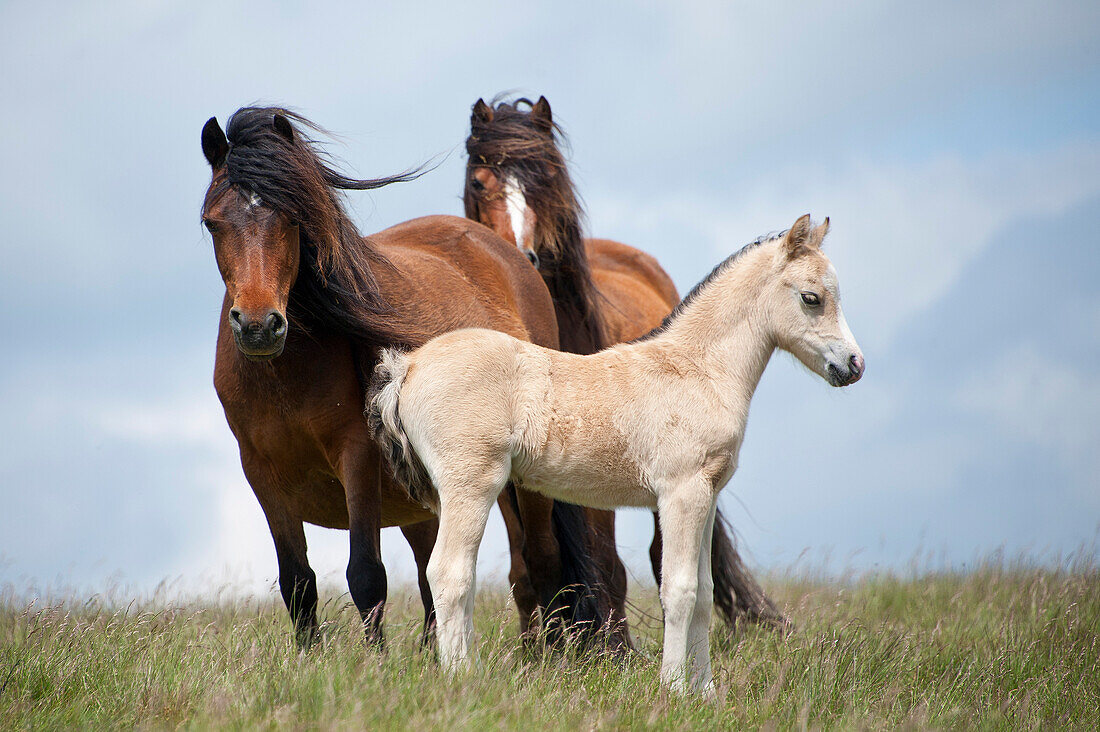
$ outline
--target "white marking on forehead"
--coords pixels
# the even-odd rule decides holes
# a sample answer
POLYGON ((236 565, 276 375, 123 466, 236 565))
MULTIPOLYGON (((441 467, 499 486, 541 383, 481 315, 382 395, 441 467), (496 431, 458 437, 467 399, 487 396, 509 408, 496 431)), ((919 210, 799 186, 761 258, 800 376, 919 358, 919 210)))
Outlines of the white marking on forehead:
POLYGON ((250 212, 252 208, 262 205, 262 200, 256 192, 249 191, 247 199, 245 203, 245 210, 250 212))
POLYGON ((838 276, 835 267, 829 261, 826 272, 823 278, 823 283, 826 289, 832 294, 835 299, 839 302, 839 285, 838 276))
POLYGON ((522 248, 523 243, 525 215, 527 208, 526 199, 515 177, 510 175, 504 178, 504 194, 507 209, 513 232, 513 236, 517 246, 522 248))

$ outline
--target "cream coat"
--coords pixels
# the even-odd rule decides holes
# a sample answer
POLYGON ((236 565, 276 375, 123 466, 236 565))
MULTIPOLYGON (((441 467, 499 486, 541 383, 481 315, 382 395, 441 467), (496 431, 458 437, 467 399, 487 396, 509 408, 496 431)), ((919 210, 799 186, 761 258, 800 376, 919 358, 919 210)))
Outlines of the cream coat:
POLYGON ((630 505, 657 509, 665 533, 661 596, 666 625, 661 680, 675 689, 707 690, 711 683, 708 631, 712 600, 710 539, 718 493, 735 471, 753 393, 774 350, 782 347, 836 387, 855 382, 863 374, 863 359, 841 312, 835 271, 819 247, 829 223, 813 228, 805 215, 785 235, 749 246, 723 263, 689 295, 661 329, 645 339, 584 356, 548 350, 490 330, 462 330, 439 336, 412 353, 384 352, 371 408, 379 439, 415 496, 432 505, 441 517, 439 536, 427 571, 436 605, 441 662, 449 669, 469 663, 476 557, 490 508, 509 478, 547 496, 603 509, 630 505))

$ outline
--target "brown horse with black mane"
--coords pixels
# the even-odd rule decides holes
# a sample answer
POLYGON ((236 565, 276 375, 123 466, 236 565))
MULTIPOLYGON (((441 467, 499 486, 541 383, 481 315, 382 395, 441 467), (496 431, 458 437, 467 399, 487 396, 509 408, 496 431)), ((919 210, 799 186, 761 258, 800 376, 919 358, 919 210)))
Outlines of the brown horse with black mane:
MULTIPOLYGON (((303 522, 350 530, 349 588, 370 640, 381 643, 386 576, 380 553, 380 529, 400 525, 415 553, 425 611, 425 638, 431 638, 433 612, 424 569, 435 541, 436 517, 393 482, 364 419, 364 387, 380 346, 415 347, 433 336, 459 327, 486 326, 551 348, 558 345, 554 307, 540 279, 516 249, 479 224, 458 217, 436 216, 416 219, 362 238, 343 209, 340 190, 368 190, 417 176, 416 172, 371 180, 350 179, 332 169, 310 133, 320 130, 304 118, 281 108, 241 108, 230 118, 226 135, 212 117, 202 130, 202 149, 214 173, 201 211, 225 286, 213 382, 239 445, 243 470, 267 518, 276 549, 281 592, 302 645, 311 644, 317 633, 316 576, 308 564, 303 522)), ((585 516, 579 508, 513 489, 499 503, 509 520, 513 562, 511 578, 524 627, 537 605, 568 620, 597 625, 607 617, 587 552, 585 516)))
MULTIPOLYGON (((562 350, 580 354, 592 354, 610 345, 637 340, 661 325, 681 300, 671 279, 651 255, 611 239, 583 239, 583 210, 559 146, 566 140, 544 96, 538 102, 493 100, 492 107, 479 98, 472 110, 464 200, 466 217, 486 224, 525 253, 540 272, 554 300, 562 350)), ((739 618, 783 629, 790 625, 744 566, 719 510, 714 526, 712 545, 715 605, 731 628, 739 618)), ((602 566, 610 568, 614 615, 622 618, 627 578, 614 546, 614 513, 591 509, 588 516, 603 540, 594 549, 602 566)), ((655 577, 660 584, 662 538, 660 525, 654 513, 655 536, 649 552, 655 577)))

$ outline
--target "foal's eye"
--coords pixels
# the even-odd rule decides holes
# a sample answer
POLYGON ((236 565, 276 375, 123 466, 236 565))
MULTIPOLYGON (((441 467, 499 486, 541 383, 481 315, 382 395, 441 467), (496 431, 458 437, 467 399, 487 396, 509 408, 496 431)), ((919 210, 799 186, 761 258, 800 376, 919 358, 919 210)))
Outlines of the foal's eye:
POLYGON ((480 180, 475 177, 471 177, 471 187, 476 191, 480 191, 484 190, 484 184, 480 180))
POLYGON ((203 218, 202 222, 205 228, 212 234, 215 232, 216 226, 215 222, 208 219, 203 218))
POLYGON ((820 298, 816 293, 810 292, 801 292, 801 298, 804 304, 811 307, 818 307, 821 303, 820 298))

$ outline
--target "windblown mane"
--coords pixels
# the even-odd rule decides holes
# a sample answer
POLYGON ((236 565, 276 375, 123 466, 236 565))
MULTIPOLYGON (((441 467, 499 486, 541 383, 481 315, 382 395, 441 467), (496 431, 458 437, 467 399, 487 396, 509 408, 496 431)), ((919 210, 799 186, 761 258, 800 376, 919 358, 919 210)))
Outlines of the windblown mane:
POLYGON ((709 274, 698 283, 691 290, 663 320, 661 324, 645 335, 636 339, 632 342, 644 341, 655 337, 665 332, 670 324, 674 320, 716 279, 730 268, 741 256, 765 243, 779 239, 787 234, 787 230, 779 232, 773 232, 759 237, 741 248, 716 265, 709 274))
POLYGON ((288 315, 304 325, 326 328, 372 343, 409 344, 411 334, 401 331, 394 322, 393 311, 381 295, 372 268, 391 265, 385 257, 364 241, 345 211, 340 190, 368 190, 416 178, 422 172, 418 169, 376 179, 351 179, 334 169, 331 159, 311 133, 326 134, 324 130, 295 112, 276 107, 244 107, 235 112, 228 122, 226 136, 230 146, 225 162, 225 175, 207 192, 207 203, 233 188, 245 195, 256 194, 264 205, 282 213, 299 226, 300 256, 299 274, 291 292, 288 315), (294 132, 292 141, 279 132, 272 122, 277 113, 290 121, 294 132))
POLYGON ((592 279, 583 237, 583 209, 560 148, 569 145, 562 130, 556 123, 533 118, 520 104, 530 110, 534 105, 525 97, 509 102, 497 97, 492 101, 493 115, 489 122, 473 119, 471 133, 466 142, 468 157, 466 184, 463 197, 466 217, 478 220, 481 201, 471 182, 474 170, 480 167, 493 168, 499 176, 514 175, 537 218, 535 235, 540 259, 540 271, 553 299, 558 317, 561 349, 582 354, 597 352, 607 345, 600 308, 602 299, 592 279))

